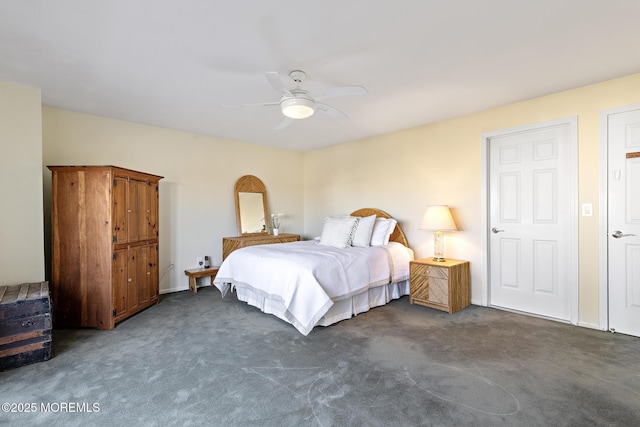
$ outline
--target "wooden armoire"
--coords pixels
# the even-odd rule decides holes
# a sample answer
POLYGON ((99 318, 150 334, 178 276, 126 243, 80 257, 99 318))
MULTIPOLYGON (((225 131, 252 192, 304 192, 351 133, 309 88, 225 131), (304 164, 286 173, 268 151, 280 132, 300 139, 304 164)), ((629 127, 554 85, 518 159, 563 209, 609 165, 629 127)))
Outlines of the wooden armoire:
POLYGON ((55 327, 94 327, 100 329, 113 329, 116 323, 159 301, 158 240, 158 183, 163 177, 112 166, 48 166, 52 173, 52 265, 51 280, 55 327))

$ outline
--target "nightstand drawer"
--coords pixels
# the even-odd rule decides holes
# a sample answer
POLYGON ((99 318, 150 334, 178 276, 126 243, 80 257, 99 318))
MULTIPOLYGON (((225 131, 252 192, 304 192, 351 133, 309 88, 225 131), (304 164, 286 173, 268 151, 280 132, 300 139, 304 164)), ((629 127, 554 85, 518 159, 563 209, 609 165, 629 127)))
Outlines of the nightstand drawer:
POLYGON ((448 300, 448 269, 440 267, 422 264, 416 264, 412 263, 410 267, 411 280, 410 281, 410 290, 412 297, 419 299, 426 300, 447 306, 448 300))
POLYGON ((429 266, 412 262, 410 265, 410 297, 412 304, 414 299, 427 300, 429 293, 428 287, 429 283, 427 272, 429 266))
POLYGON ((449 288, 449 283, 447 278, 435 277, 429 277, 429 301, 434 303, 441 304, 447 307, 448 303, 449 288))

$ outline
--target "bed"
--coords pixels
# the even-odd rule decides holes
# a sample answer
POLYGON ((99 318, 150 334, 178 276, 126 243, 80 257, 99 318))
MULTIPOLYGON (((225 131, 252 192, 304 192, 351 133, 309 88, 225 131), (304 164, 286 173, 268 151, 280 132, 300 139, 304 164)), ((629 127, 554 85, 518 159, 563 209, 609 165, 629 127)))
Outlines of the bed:
POLYGON ((409 261, 413 259, 413 251, 409 248, 404 234, 397 222, 388 214, 378 209, 364 208, 345 216, 333 216, 325 218, 321 237, 313 240, 246 247, 233 252, 223 261, 213 283, 224 297, 231 292, 235 292, 239 300, 288 322, 304 335, 308 335, 315 326, 328 326, 409 294, 409 261))

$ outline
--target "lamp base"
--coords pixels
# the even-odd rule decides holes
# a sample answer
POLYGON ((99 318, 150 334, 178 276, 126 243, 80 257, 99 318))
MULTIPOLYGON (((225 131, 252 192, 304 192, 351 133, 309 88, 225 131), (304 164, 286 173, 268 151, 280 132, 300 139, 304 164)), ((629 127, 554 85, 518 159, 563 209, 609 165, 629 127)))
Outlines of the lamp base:
POLYGON ((443 246, 444 248, 444 236, 441 231, 436 231, 434 234, 434 255, 433 260, 437 262, 445 262, 443 246))

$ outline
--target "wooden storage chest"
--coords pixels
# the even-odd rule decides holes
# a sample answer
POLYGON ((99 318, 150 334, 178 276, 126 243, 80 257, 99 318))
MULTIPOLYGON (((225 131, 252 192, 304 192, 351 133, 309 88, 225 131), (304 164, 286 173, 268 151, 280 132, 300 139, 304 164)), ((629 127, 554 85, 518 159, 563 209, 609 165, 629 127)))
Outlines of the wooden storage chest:
POLYGON ((51 356, 52 329, 50 296, 48 282, 34 283, 0 287, 0 371, 38 362, 49 360, 51 356))

